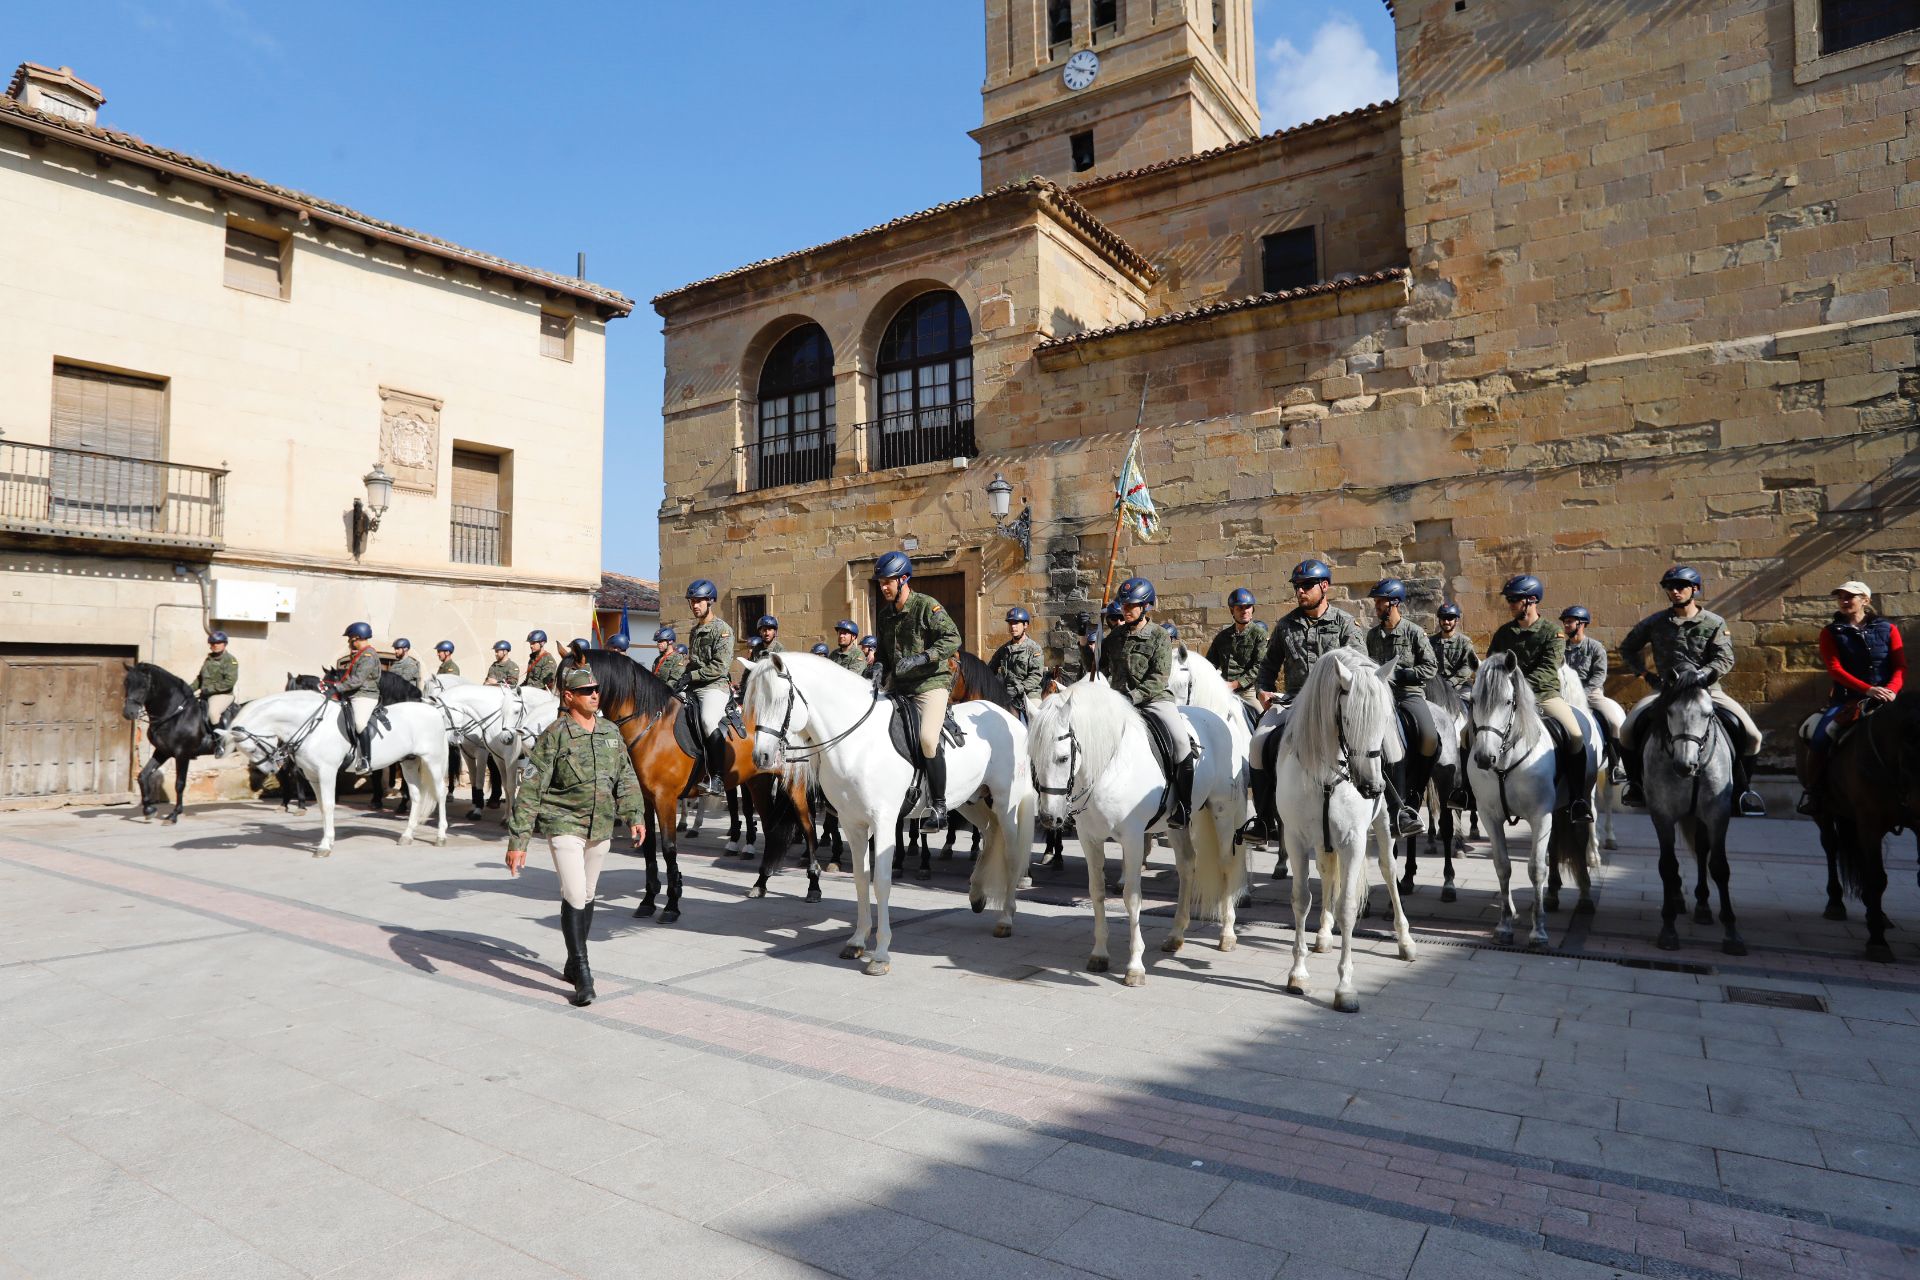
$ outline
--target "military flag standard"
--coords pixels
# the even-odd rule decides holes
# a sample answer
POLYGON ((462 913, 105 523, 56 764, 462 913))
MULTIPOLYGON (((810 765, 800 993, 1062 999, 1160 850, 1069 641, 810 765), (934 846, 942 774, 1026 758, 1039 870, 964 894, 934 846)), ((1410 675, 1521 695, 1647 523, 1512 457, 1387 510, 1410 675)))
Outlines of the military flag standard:
POLYGON ((1138 461, 1139 434, 1136 430, 1116 483, 1117 506, 1141 539, 1150 539, 1158 532, 1160 521, 1138 461))

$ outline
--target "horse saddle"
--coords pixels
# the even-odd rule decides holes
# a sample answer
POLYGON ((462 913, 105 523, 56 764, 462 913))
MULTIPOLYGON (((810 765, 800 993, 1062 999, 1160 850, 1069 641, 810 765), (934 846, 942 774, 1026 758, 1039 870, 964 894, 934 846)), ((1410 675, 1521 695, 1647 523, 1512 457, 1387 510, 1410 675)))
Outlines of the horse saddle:
POLYGON ((1145 727, 1154 759, 1164 778, 1171 782, 1174 768, 1173 745, 1168 737, 1164 726, 1157 717, 1148 715, 1136 709, 1136 714, 1145 727))
POLYGON ((679 749, 690 758, 699 761, 704 759, 704 751, 694 726, 691 704, 683 702, 673 721, 673 729, 675 742, 679 749))
MULTIPOLYGON (((1827 748, 1831 750, 1839 745, 1865 718, 1883 704, 1875 700, 1862 697, 1844 704, 1835 712, 1827 730, 1827 748)), ((1810 715, 1800 724, 1799 735, 1801 739, 1811 742, 1827 712, 1823 709, 1810 715)))
MULTIPOLYGON (((338 698, 339 712, 336 722, 343 739, 351 745, 356 742, 356 734, 353 726, 350 701, 338 698)), ((390 727, 390 717, 385 706, 378 706, 369 719, 369 728, 379 732, 390 727)))
MULTIPOLYGON (((1564 761, 1567 738, 1566 730, 1558 721, 1542 716, 1541 720, 1552 745, 1556 763, 1555 780, 1556 791, 1553 812, 1558 813, 1564 810, 1572 803, 1573 797, 1570 781, 1564 768, 1560 767, 1560 762, 1564 761)), ((1578 784, 1584 792, 1590 792, 1597 780, 1597 774, 1582 764, 1583 777, 1578 784)), ((1598 721, 1596 716, 1593 721, 1598 727, 1598 721)))
MULTIPOLYGON (((919 748, 920 712, 917 702, 910 698, 896 696, 889 698, 894 707, 890 723, 890 738, 894 748, 902 758, 919 770, 922 760, 919 748)), ((951 704, 947 708, 942 731, 942 742, 949 747, 958 747, 966 742, 965 734, 956 721, 951 704)))

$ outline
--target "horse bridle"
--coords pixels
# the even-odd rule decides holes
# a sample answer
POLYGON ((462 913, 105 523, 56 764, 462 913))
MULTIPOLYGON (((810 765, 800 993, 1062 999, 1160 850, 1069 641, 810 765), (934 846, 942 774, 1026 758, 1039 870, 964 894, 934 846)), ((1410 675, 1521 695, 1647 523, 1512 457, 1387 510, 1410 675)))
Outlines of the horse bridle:
POLYGON ((1051 787, 1040 784, 1036 779, 1034 784, 1037 794, 1067 797, 1066 805, 1069 815, 1077 815, 1084 810, 1091 797, 1092 785, 1091 780, 1078 794, 1078 801, 1074 797, 1073 779, 1078 775, 1078 763, 1081 752, 1078 740, 1069 722, 1055 740, 1067 742, 1069 749, 1068 778, 1066 787, 1051 787))
POLYGON ((288 763, 294 754, 317 729, 324 719, 327 708, 331 703, 330 699, 322 702, 294 734, 283 740, 276 740, 264 735, 256 734, 243 726, 235 725, 229 728, 228 733, 259 744, 274 743, 268 750, 264 763, 270 764, 276 772, 288 763))
MULTIPOLYGON (((1506 825, 1510 827, 1519 825, 1520 818, 1514 811, 1507 798, 1507 777, 1518 762, 1509 763, 1505 768, 1499 767, 1499 762, 1506 757, 1511 750, 1517 727, 1518 694, 1516 688, 1513 712, 1505 729, 1498 732, 1498 746, 1494 757, 1495 765, 1492 770, 1497 780, 1499 798, 1506 825)), ((1495 734, 1492 726, 1475 723, 1470 705, 1469 710, 1469 738, 1477 737, 1481 733, 1495 734)), ((1515 679, 1516 687, 1519 677, 1516 670, 1515 679)))
POLYGON ((829 749, 850 736, 861 727, 882 699, 876 694, 865 711, 846 730, 813 744, 795 746, 788 738, 795 701, 811 706, 789 672, 783 667, 775 666, 774 670, 789 686, 789 695, 779 728, 775 730, 756 723, 755 734, 767 733, 778 741, 785 757, 805 759, 824 754, 829 749))
MULTIPOLYGON (((1351 690, 1343 689, 1336 695, 1335 718, 1340 764, 1328 778, 1322 781, 1322 853, 1333 853, 1333 839, 1331 829, 1331 800, 1339 785, 1344 782, 1350 784, 1365 799, 1378 799, 1382 788, 1370 788, 1359 781, 1354 775, 1352 762, 1357 756, 1346 738, 1343 708, 1351 690)), ((1365 753, 1365 758, 1372 759, 1383 755, 1382 749, 1376 748, 1365 753)))

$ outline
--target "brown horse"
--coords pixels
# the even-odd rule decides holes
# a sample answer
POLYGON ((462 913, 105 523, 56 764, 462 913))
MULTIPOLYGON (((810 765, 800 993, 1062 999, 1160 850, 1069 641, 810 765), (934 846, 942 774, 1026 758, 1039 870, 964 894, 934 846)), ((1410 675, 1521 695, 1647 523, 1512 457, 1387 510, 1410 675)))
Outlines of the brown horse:
MULTIPOLYGON (((588 648, 584 656, 601 690, 601 710, 621 734, 648 806, 655 815, 652 840, 643 845, 646 867, 645 893, 634 915, 644 918, 658 914, 663 924, 679 920, 683 883, 678 864, 677 823, 679 801, 705 766, 679 746, 675 723, 688 712, 684 703, 654 674, 617 651, 588 648), (657 858, 662 854, 666 862, 666 903, 657 902, 662 885, 657 858)), ((749 896, 765 896, 765 882, 790 841, 790 821, 799 820, 806 831, 809 851, 809 901, 819 900, 818 871, 812 856, 812 835, 803 790, 791 808, 782 808, 778 798, 783 795, 791 802, 793 789, 752 768, 750 730, 745 739, 735 740, 723 782, 746 790, 768 826, 761 876, 749 896)))
MULTIPOLYGON (((1909 689, 1864 719, 1830 751, 1826 766, 1813 791, 1820 812, 1817 820, 1832 872, 1837 869, 1840 881, 1862 900, 1869 932, 1866 959, 1890 963, 1895 957, 1886 937, 1889 921, 1881 906, 1888 881, 1883 852, 1884 837, 1907 828, 1920 829, 1920 693, 1909 689)), ((1802 783, 1808 782, 1807 747, 1803 742, 1799 764, 1802 783)))

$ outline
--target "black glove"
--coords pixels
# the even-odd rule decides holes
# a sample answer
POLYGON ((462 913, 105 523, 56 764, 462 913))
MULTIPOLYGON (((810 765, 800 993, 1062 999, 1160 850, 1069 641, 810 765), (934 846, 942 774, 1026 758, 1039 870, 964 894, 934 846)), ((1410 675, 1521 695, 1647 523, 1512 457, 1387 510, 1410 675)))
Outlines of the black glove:
POLYGON ((1641 675, 1651 687, 1657 691, 1664 691, 1665 683, 1659 674, 1652 671, 1643 671, 1641 675))
POLYGON ((1417 672, 1403 668, 1398 668, 1395 673, 1395 683, 1402 688, 1416 688, 1421 686, 1424 682, 1417 672))
POLYGON ((894 670, 896 675, 907 675, 923 667, 931 666, 933 660, 928 652, 922 652, 902 659, 896 663, 894 670))
POLYGON ((1719 677, 1719 673, 1712 669, 1704 669, 1699 672, 1696 682, 1697 686, 1704 689, 1715 683, 1719 677))

